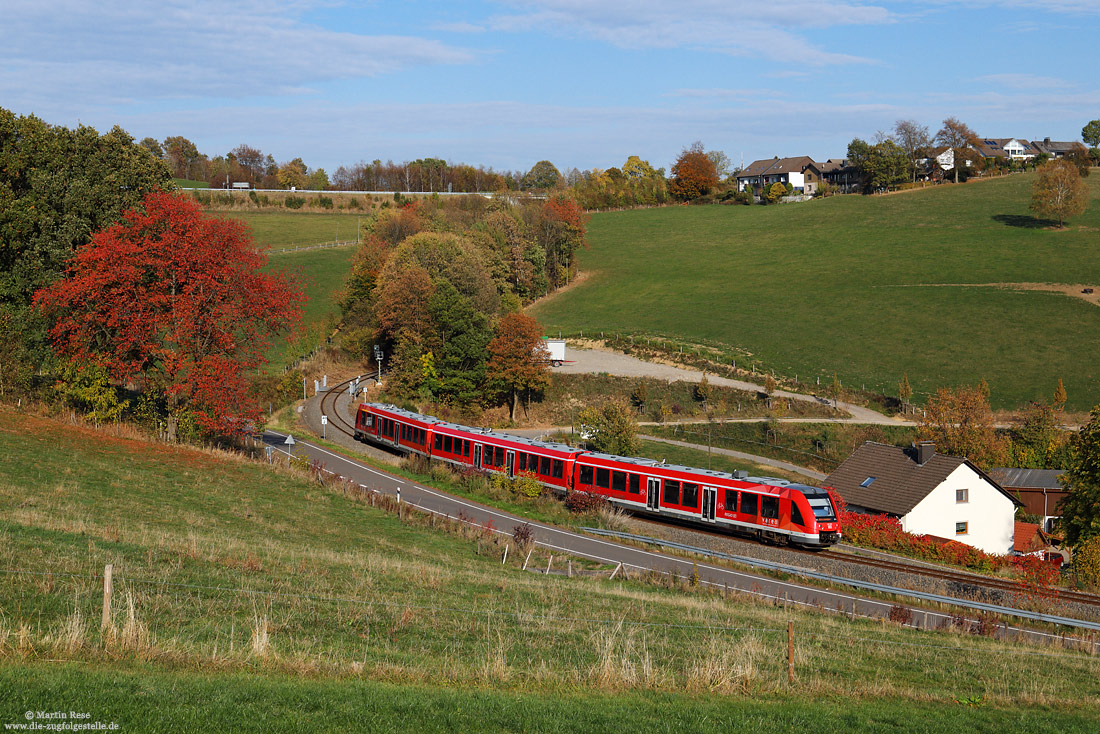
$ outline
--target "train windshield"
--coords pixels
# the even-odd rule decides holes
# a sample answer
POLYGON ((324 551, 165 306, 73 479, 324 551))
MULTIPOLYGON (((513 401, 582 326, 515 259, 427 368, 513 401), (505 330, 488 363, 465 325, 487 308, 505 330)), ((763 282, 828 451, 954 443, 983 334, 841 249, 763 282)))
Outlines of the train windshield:
POLYGON ((816 519, 820 521, 834 521, 836 518, 832 505, 828 498, 807 498, 816 519))

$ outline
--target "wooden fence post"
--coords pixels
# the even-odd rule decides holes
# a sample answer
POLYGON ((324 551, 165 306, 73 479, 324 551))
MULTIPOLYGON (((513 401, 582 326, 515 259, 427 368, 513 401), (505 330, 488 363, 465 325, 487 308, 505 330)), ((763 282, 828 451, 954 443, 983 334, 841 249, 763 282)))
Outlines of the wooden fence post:
POLYGON ((529 550, 521 570, 526 571, 531 556, 533 552, 533 548, 529 550))
POLYGON ((622 569, 623 564, 620 562, 616 567, 611 574, 609 578, 609 580, 613 580, 620 569, 622 569))
POLYGON ((504 552, 502 560, 502 565, 506 564, 509 548, 509 547, 506 543, 504 550, 504 552))
POLYGON ((552 553, 548 560, 548 564, 544 574, 547 575, 550 573, 553 557, 552 553))
POLYGON ((793 644, 793 621, 788 621, 788 626, 787 630, 788 634, 788 677, 789 683, 794 684, 794 667, 793 644))
POLYGON ((103 582, 103 605, 101 626, 101 630, 105 630, 109 626, 111 619, 111 604, 113 592, 113 564, 108 563, 105 567, 103 582))

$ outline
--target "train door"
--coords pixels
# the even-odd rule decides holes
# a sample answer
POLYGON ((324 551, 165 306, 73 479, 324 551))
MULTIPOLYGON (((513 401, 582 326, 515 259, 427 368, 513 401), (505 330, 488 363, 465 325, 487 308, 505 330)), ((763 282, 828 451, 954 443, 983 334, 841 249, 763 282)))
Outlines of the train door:
POLYGON ((660 479, 651 477, 648 478, 647 493, 647 508, 653 510, 659 510, 660 486, 660 479))
POLYGON ((506 454, 506 467, 507 475, 510 479, 515 477, 515 452, 509 449, 506 454))
POLYGON ((474 453, 473 466, 476 468, 481 468, 482 464, 482 453, 483 445, 474 443, 474 453))
POLYGON ((702 500, 702 520, 714 521, 716 508, 717 490, 713 487, 704 486, 702 489, 703 493, 702 500))

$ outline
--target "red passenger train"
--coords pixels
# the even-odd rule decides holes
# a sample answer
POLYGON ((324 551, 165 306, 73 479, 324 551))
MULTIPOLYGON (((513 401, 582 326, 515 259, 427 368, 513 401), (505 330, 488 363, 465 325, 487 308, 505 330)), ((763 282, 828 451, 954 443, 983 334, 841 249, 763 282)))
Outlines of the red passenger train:
POLYGON ((840 540, 841 529, 826 490, 770 477, 748 477, 746 472, 729 473, 667 464, 649 459, 624 457, 585 451, 562 444, 541 441, 449 423, 388 405, 368 403, 359 406, 355 423, 355 438, 461 467, 471 467, 488 472, 528 476, 557 492, 581 491, 605 496, 612 504, 632 512, 655 515, 756 537, 771 542, 823 549, 840 540))

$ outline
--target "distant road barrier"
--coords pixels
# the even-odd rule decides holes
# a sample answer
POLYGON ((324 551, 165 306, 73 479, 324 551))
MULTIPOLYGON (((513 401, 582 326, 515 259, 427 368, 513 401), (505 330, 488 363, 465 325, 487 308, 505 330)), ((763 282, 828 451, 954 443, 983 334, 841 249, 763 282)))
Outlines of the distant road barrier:
POLYGON ((271 253, 284 253, 308 250, 330 248, 340 247, 358 244, 358 240, 351 240, 347 241, 342 241, 309 245, 297 246, 288 248, 274 249, 268 251, 271 253))

